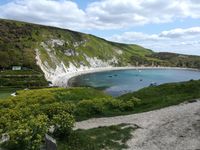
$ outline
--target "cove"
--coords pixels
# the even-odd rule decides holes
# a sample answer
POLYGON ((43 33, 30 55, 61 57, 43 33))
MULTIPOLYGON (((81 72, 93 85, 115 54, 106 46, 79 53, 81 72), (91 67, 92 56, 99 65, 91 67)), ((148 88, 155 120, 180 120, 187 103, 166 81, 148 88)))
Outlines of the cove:
POLYGON ((130 69, 128 70, 116 70, 100 72, 84 74, 85 75, 81 75, 71 78, 68 82, 69 86, 76 87, 92 87, 98 89, 105 91, 104 92, 116 97, 129 92, 136 91, 142 88, 150 86, 154 86, 159 85, 165 83, 177 82, 193 80, 199 80, 200 78, 200 71, 189 69, 135 69, 130 69))

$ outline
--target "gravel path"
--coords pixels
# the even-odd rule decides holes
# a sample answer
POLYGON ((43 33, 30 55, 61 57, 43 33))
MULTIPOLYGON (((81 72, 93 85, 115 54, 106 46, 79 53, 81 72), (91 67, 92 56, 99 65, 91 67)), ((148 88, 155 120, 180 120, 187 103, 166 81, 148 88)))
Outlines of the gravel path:
POLYGON ((129 149, 134 150, 200 150, 200 100, 192 103, 187 103, 169 107, 158 110, 143 113, 124 116, 111 117, 107 118, 102 118, 92 119, 76 123, 75 129, 79 128, 84 129, 88 129, 97 127, 102 126, 106 126, 115 125, 123 123, 128 123, 140 126, 140 128, 133 132, 133 136, 131 140, 128 141, 129 149))

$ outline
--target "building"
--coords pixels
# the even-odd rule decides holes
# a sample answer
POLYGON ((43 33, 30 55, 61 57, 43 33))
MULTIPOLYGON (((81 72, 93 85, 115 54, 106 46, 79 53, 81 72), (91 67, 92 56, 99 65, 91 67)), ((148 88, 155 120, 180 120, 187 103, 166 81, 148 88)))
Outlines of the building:
POLYGON ((12 66, 12 70, 22 70, 22 67, 20 66, 12 66))

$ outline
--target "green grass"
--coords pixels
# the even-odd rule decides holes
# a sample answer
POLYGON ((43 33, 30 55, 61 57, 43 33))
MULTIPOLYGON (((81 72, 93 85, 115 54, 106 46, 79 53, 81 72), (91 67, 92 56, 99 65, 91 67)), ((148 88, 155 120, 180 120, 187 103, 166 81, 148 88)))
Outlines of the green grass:
POLYGON ((133 98, 127 101, 122 101, 109 96, 102 92, 91 88, 67 88, 69 89, 63 88, 44 88, 46 89, 25 90, 21 90, 16 92, 17 96, 9 98, 7 101, 9 101, 12 103, 16 103, 12 106, 16 106, 19 105, 20 107, 25 106, 31 105, 35 103, 37 103, 43 105, 47 103, 52 103, 56 102, 68 105, 68 103, 71 103, 76 106, 73 114, 76 120, 84 120, 92 117, 113 116, 129 110, 133 110, 135 105, 139 102, 139 100, 133 98))
POLYGON ((58 141, 58 150, 103 150, 101 149, 108 150, 119 150, 128 148, 128 145, 127 147, 126 143, 132 136, 131 132, 133 132, 136 128, 137 127, 133 127, 126 124, 121 124, 119 125, 115 125, 106 127, 102 127, 85 130, 80 130, 80 129, 73 132, 68 138, 64 139, 58 141))
POLYGON ((33 70, 15 70, 17 71, 13 70, 3 70, 1 71, 0 72, 0 76, 5 76, 9 75, 11 76, 14 75, 12 76, 21 75, 43 75, 41 73, 33 70))
POLYGON ((17 91, 17 95, 14 99, 18 101, 23 100, 21 101, 25 101, 28 103, 32 101, 37 101, 39 102, 40 100, 47 101, 67 102, 77 103, 80 101, 84 100, 88 100, 98 98, 109 98, 111 97, 107 95, 100 91, 90 88, 85 88, 79 87, 81 88, 47 88, 41 89, 27 90, 23 90, 17 91))
MULTIPOLYGON (((88 119, 94 117, 104 117, 130 114, 148 111, 182 103, 189 100, 200 98, 200 80, 193 81, 165 84, 153 87, 148 87, 132 93, 126 94, 116 98, 109 96, 100 91, 90 88, 50 88, 30 90, 23 90, 17 91, 17 96, 8 98, 0 101, 0 109, 2 112, 2 118, 4 117, 7 111, 16 114, 16 117, 21 117, 38 114, 47 114, 50 118, 53 113, 57 113, 67 109, 73 117, 77 120, 75 121, 88 119)), ((134 130, 129 127, 125 128, 121 126, 115 126, 98 128, 87 130, 78 130, 71 133, 68 138, 62 138, 58 139, 59 150, 69 149, 70 150, 76 150, 80 149, 87 150, 110 149, 119 149, 126 148, 126 141, 131 138, 130 132, 134 130)), ((8 92, 10 91, 6 89, 4 93, 8 92)), ((6 117, 3 123, 6 123, 6 117)))
POLYGON ((127 65, 132 55, 144 56, 148 54, 152 54, 152 51, 144 48, 140 46, 134 45, 123 44, 111 42, 105 40, 94 36, 82 33, 51 27, 36 25, 28 23, 24 23, 16 21, 6 20, 1 19, 0 24, 2 27, 0 38, 0 42, 2 46, 0 47, 1 53, 0 58, 0 68, 10 68, 14 65, 18 65, 27 67, 32 69, 41 71, 36 64, 35 57, 35 49, 38 49, 43 63, 46 61, 50 67, 55 69, 56 64, 62 62, 68 66, 69 62, 73 63, 75 66, 79 66, 79 62, 84 62, 86 66, 90 66, 84 55, 86 55, 92 58, 96 57, 104 61, 111 60, 114 56, 119 58, 119 64, 127 65), (57 39, 64 40, 66 43, 62 46, 55 46, 53 50, 48 42, 46 42, 52 39, 57 39), (65 56, 64 51, 68 49, 73 49, 80 54, 77 56, 65 56), (41 47, 41 42, 45 42, 52 52, 46 52, 42 46, 41 47), (85 41, 85 43, 83 43, 78 46, 74 46, 75 42, 82 42, 85 41), (115 49, 123 51, 124 55, 119 55, 115 49), (50 53, 56 57, 52 60, 48 53, 50 53))
POLYGON ((25 106, 33 103, 37 102, 41 104, 48 102, 54 102, 71 103, 75 104, 76 108, 74 112, 74 117, 75 115, 76 120, 83 120, 88 119, 94 117, 103 117, 112 116, 123 115, 142 112, 147 111, 158 109, 169 106, 179 104, 185 101, 197 98, 200 98, 200 80, 196 81, 192 81, 177 83, 173 83, 165 84, 153 87, 148 87, 135 92, 126 94, 121 96, 117 98, 114 98, 100 91, 96 90, 92 88, 67 88, 69 89, 61 88, 50 88, 30 90, 22 90, 17 92, 17 96, 10 98, 14 101, 18 102, 23 101, 25 106))
POLYGON ((45 79, 43 74, 37 71, 31 70, 21 70, 17 71, 9 70, 4 70, 0 72, 0 85, 1 87, 10 88, 31 88, 46 87, 48 86, 48 82, 45 79))
POLYGON ((13 93, 18 89, 8 88, 0 88, 0 101, 2 99, 9 98, 10 97, 12 93, 13 93))
POLYGON ((119 99, 124 100, 128 100, 132 97, 135 97, 141 99, 141 104, 136 107, 132 113, 135 113, 147 111, 158 109, 169 106, 174 105, 176 105, 188 100, 197 99, 195 98, 200 98, 200 80, 196 80, 198 81, 191 81, 176 83, 170 83, 157 86, 144 88, 138 91, 131 93, 126 94, 119 97, 119 99))

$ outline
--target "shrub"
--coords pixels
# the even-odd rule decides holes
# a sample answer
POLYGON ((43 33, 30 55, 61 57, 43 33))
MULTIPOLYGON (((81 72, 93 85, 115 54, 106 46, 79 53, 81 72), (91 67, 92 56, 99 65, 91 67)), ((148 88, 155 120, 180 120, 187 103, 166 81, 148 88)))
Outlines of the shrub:
POLYGON ((76 115, 81 116, 91 116, 100 115, 103 111, 103 103, 101 101, 93 100, 84 100, 80 101, 77 105, 76 112, 75 111, 76 115))
POLYGON ((62 112, 64 113, 58 113, 60 114, 53 115, 53 117, 51 121, 51 125, 53 125, 54 129, 54 133, 53 131, 54 136, 61 138, 64 137, 69 136, 71 132, 71 130, 73 126, 75 121, 73 117, 73 116, 66 112, 62 112))
POLYGON ((0 108, 0 135, 5 133, 9 135, 10 139, 8 141, 4 142, 2 146, 11 149, 21 149, 19 150, 27 149, 25 150, 39 149, 45 134, 52 125, 54 129, 53 135, 58 136, 56 137, 68 136, 72 129, 74 122, 73 116, 72 116, 74 109, 74 105, 67 102, 59 101, 55 99, 55 94, 54 89, 44 89, 42 90, 38 90, 20 91, 17 96, 1 101, 0 104, 2 104, 0 108))
POLYGON ((52 119, 54 114, 55 115, 56 115, 64 113, 62 112, 72 114, 74 112, 75 106, 74 104, 60 102, 56 102, 51 104, 46 104, 40 107, 40 111, 44 113, 48 116, 48 118, 52 119))
POLYGON ((92 117, 112 114, 115 112, 120 112, 131 111, 134 109, 134 105, 138 104, 141 101, 138 99, 133 97, 133 98, 127 101, 119 100, 112 98, 98 98, 90 100, 84 100, 79 102, 76 107, 75 114, 78 117, 92 117))
MULTIPOLYGON (((21 120, 13 121, 15 122, 10 124, 13 124, 9 126, 9 130, 7 132, 10 138, 9 139, 7 142, 3 143, 3 146, 10 149, 20 149, 35 150, 40 148, 41 143, 48 128, 47 127, 48 119, 46 115, 37 115, 36 117, 30 116, 31 117, 25 120, 24 119, 20 121, 21 120)), ((11 121, 13 120, 8 120, 11 121)))

